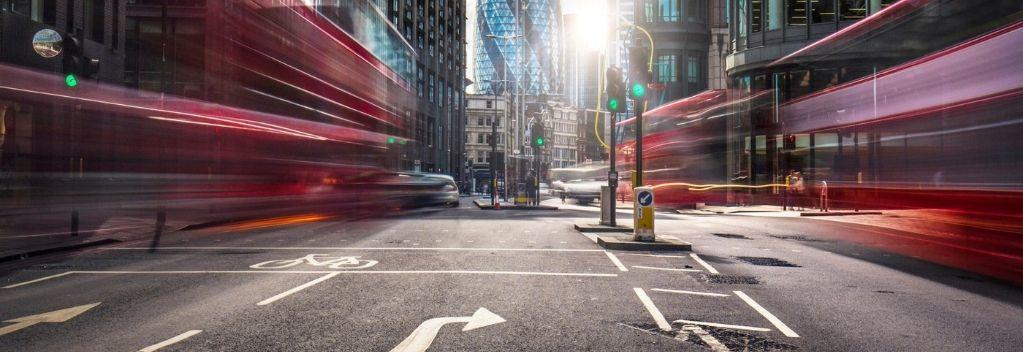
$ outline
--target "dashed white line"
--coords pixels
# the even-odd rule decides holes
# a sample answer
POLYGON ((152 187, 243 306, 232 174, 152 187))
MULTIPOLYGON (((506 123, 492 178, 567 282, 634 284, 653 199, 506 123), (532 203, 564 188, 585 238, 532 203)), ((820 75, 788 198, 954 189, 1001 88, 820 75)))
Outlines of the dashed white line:
POLYGON ((785 335, 789 337, 799 337, 799 335, 797 334, 779 319, 756 302, 744 293, 740 291, 733 291, 734 294, 739 297, 769 321, 780 331, 785 335))
POLYGON ((644 306, 651 315, 661 330, 666 331, 673 331, 671 326, 662 314, 642 288, 635 287, 634 290, 636 294, 644 306))
POLYGON ((619 270, 623 272, 627 272, 629 270, 623 264, 613 253, 605 251, 605 253, 608 257, 616 266, 619 270))
POLYGON ((654 288, 650 290, 653 291, 669 293, 677 293, 682 294, 697 295, 717 297, 728 297, 731 295, 718 293, 702 292, 692 291, 678 290, 666 289, 654 288))
POLYGON ((74 271, 68 271, 62 273, 48 276, 32 280, 19 283, 6 286, 2 287, 5 289, 8 289, 26 285, 55 278, 60 277, 74 273, 74 271))
POLYGON ((634 265, 633 268, 647 269, 652 270, 676 271, 689 272, 699 272, 702 270, 694 269, 688 269, 666 268, 653 267, 645 266, 638 266, 634 265))
POLYGON ((708 272, 712 273, 713 274, 719 274, 719 272, 714 268, 702 259, 695 253, 691 253, 690 255, 695 261, 708 270, 708 272))
POLYGON ((684 320, 675 320, 675 322, 679 323, 709 326, 724 328, 742 330, 757 331, 764 332, 768 332, 772 330, 765 328, 738 325, 724 324, 718 323, 684 320))
POLYGON ((258 306, 266 305, 312 286, 326 280, 336 276, 340 274, 338 271, 333 273, 327 274, 321 277, 311 281, 274 296, 264 300, 257 303, 258 306))
POLYGON ((151 352, 156 351, 162 348, 179 342, 202 332, 202 330, 190 330, 186 332, 161 342, 139 350, 139 352, 151 352))

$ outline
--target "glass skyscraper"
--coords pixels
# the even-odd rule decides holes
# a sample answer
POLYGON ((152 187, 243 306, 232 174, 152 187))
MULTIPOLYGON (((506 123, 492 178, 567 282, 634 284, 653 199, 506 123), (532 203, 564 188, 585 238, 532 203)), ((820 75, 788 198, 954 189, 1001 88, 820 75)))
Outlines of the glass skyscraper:
POLYGON ((560 2, 556 0, 479 0, 477 8, 476 82, 481 93, 489 94, 500 94, 506 91, 514 92, 515 84, 520 84, 525 95, 560 94, 562 90, 562 79, 560 69, 562 57, 561 14, 560 2), (516 13, 522 14, 521 20, 516 19, 516 13))

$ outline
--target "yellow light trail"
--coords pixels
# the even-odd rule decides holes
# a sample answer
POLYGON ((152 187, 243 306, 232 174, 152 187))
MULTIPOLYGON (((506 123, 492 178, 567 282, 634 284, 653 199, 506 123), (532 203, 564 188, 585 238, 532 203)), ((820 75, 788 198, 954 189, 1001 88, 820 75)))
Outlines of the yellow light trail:
POLYGON ((777 183, 761 185, 740 185, 718 184, 698 184, 679 182, 672 183, 666 183, 652 186, 655 190, 660 188, 681 187, 688 187, 688 190, 693 191, 705 191, 714 189, 727 188, 754 189, 758 189, 776 187, 787 187, 787 184, 777 184, 777 183))

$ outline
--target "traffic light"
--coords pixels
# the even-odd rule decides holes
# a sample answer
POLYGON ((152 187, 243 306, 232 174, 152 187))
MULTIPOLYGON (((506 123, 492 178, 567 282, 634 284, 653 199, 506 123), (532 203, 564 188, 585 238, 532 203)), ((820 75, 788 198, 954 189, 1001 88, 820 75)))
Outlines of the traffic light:
POLYGON ((626 112, 626 97, 624 79, 621 69, 615 66, 611 66, 606 70, 605 79, 606 80, 605 91, 607 95, 607 102, 606 107, 609 112, 626 112))
POLYGON ((546 146, 545 131, 543 123, 534 123, 532 130, 531 146, 535 148, 542 148, 546 146))
POLYGON ((652 75, 649 69, 649 49, 644 47, 634 46, 629 49, 628 93, 630 98, 636 101, 641 101, 646 99, 646 92, 652 75))
POLYGON ((79 78, 92 78, 99 70, 100 60, 86 57, 79 40, 68 32, 63 38, 62 42, 63 52, 62 56, 63 68, 66 75, 65 82, 68 87, 77 87, 79 78))

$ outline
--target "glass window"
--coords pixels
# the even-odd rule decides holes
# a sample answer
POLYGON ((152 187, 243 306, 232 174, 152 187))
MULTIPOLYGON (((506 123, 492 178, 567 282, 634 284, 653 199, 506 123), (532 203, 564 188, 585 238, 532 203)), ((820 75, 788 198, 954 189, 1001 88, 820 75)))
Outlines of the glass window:
POLYGON ((679 8, 679 0, 659 0, 659 9, 661 17, 661 22, 678 22, 680 17, 679 8))
POLYGON ((676 71, 677 59, 676 55, 662 55, 658 57, 657 65, 658 71, 658 82, 677 82, 677 73, 676 71))
POLYGON ((747 0, 737 0, 736 3, 737 18, 737 22, 738 36, 741 38, 745 38, 747 35, 747 17, 746 13, 747 9, 747 0))
POLYGON ((865 0, 839 0, 840 14, 840 21, 857 20, 866 17, 867 11, 867 4, 865 0))
POLYGON ((686 4, 685 13, 688 21, 693 22, 698 22, 702 23, 705 19, 705 0, 685 0, 686 4))
POLYGON ((783 0, 766 0, 766 7, 764 10, 764 21, 767 26, 767 30, 775 30, 781 27, 784 9, 783 8, 783 0))
POLYGON ((650 2, 646 2, 645 4, 644 2, 644 22, 649 23, 653 23, 654 21, 655 16, 654 11, 654 4, 650 2))
POLYGON ((757 33, 761 32, 762 28, 762 22, 763 18, 762 13, 763 0, 750 0, 751 12, 751 16, 750 20, 751 24, 751 33, 757 33))
POLYGON ((787 25, 806 25, 806 18, 807 20, 806 11, 806 0, 787 0, 787 25))
POLYGON ((687 58, 687 81, 690 83, 698 83, 700 75, 700 62, 699 57, 690 54, 687 58))
POLYGON ((819 23, 834 22, 835 20, 834 0, 811 0, 812 23, 819 23))

